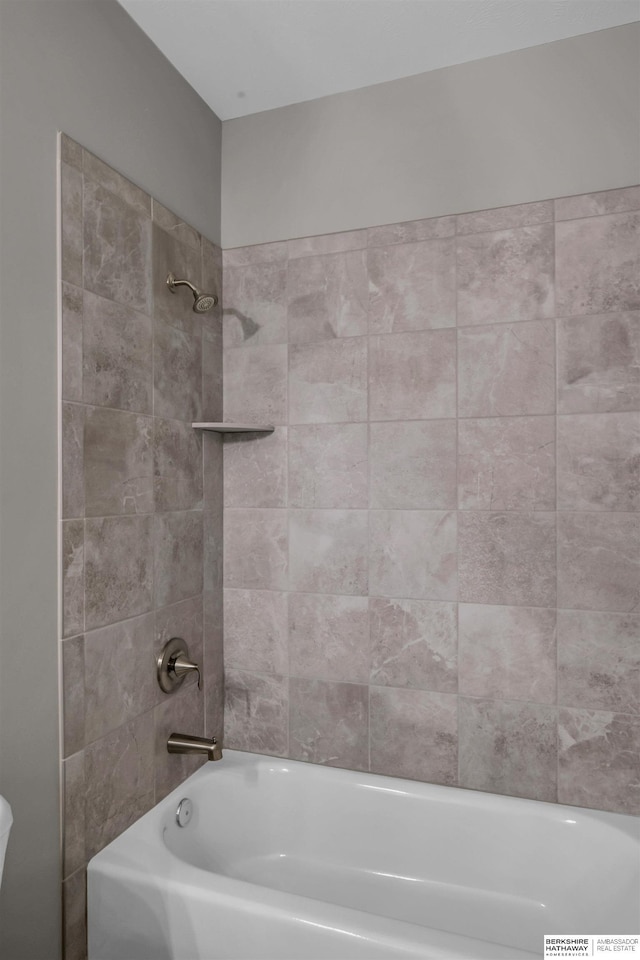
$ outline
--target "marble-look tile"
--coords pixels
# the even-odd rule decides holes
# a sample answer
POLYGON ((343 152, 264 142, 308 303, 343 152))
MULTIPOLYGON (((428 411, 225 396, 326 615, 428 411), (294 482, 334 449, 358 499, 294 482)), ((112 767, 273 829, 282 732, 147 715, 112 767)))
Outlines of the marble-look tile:
POLYGON ((154 734, 153 713, 150 711, 122 725, 106 736, 87 746, 85 753, 86 797, 86 836, 87 858, 92 857, 154 805, 154 734))
POLYGON ((78 635, 84 630, 84 522, 80 519, 62 522, 62 543, 63 637, 78 635))
POLYGON ((423 331, 370 337, 369 366, 370 420, 439 419, 455 417, 456 413, 456 335, 454 330, 423 331))
POLYGON ((460 509, 491 510, 520 510, 525 511, 554 510, 556 505, 555 447, 556 427, 555 417, 530 417, 460 420, 458 427, 458 505, 460 509))
POLYGON ((372 772, 454 786, 457 781, 457 698, 449 694, 421 690, 386 687, 372 687, 370 691, 370 751, 372 772))
POLYGON ((558 417, 557 461, 558 465, 558 510, 601 510, 634 511, 640 509, 640 414, 622 413, 567 415, 558 417))
POLYGON ((479 211, 458 215, 456 227, 458 235, 477 233, 488 231, 498 231, 544 223, 553 220, 554 216, 553 200, 547 200, 479 211))
POLYGON ((367 260, 369 283, 369 329, 372 334, 381 334, 456 326, 455 263, 455 239, 447 238, 414 243, 405 243, 382 247, 373 247, 368 252, 367 260))
POLYGON ((224 586, 251 589, 286 590, 288 585, 288 552, 287 513, 283 510, 261 509, 230 509, 225 511, 224 534, 224 586))
POLYGON ((224 457, 224 507, 287 507, 287 427, 277 427, 272 434, 228 434, 223 445, 224 457))
POLYGON ((148 315, 151 309, 151 222, 149 216, 85 177, 83 196, 84 212, 84 287, 99 295, 116 301, 148 315))
POLYGON ((599 316, 565 318, 557 321, 558 412, 563 414, 576 413, 597 413, 640 410, 640 311, 599 316))
POLYGON ((71 876, 64 880, 62 887, 62 943, 65 960, 87 960, 87 926, 86 903, 86 870, 83 868, 78 870, 71 876))
POLYGON ((84 426, 84 468, 85 514, 88 518, 111 515, 151 513, 154 508, 153 475, 153 418, 99 407, 87 407, 84 426))
POLYGON ((613 711, 627 714, 640 713, 640 617, 637 613, 625 614, 561 610, 558 613, 558 702, 564 706, 613 711))
POLYGON ((460 786, 489 792, 552 802, 557 798, 556 708, 547 704, 522 703, 484 699, 468 699, 461 697, 459 701, 459 780, 460 786))
POLYGON ((156 700, 157 683, 153 667, 155 647, 154 624, 154 614, 151 613, 86 633, 84 646, 85 718, 85 743, 90 743, 152 708, 156 700))
POLYGON ((200 236, 197 231, 178 216, 155 199, 152 199, 152 215, 153 221, 159 225, 164 231, 181 243, 185 244, 199 251, 200 249, 200 236))
POLYGON ((205 736, 204 713, 204 695, 193 685, 188 687, 184 686, 176 693, 166 697, 153 711, 155 734, 155 763, 154 767, 155 803, 159 802, 207 761, 204 757, 179 754, 169 754, 167 750, 167 740, 172 733, 185 733, 196 736, 205 736))
POLYGON ((62 399, 79 402, 83 400, 83 291, 79 288, 62 281, 62 381, 61 385, 62 399))
POLYGON ((289 400, 290 423, 319 423, 364 421, 367 417, 367 337, 323 341, 318 343, 293 345, 290 349, 289 400))
POLYGON ((286 344, 266 344, 261 346, 229 350, 224 352, 224 419, 230 422, 235 421, 261 424, 268 423, 279 425, 287 423, 287 366, 288 348, 286 344))
POLYGON ((485 604, 504 604, 554 607, 556 600, 556 533, 555 514, 543 512, 530 513, 470 512, 463 511, 458 514, 459 599, 463 602, 485 604))
POLYGON ((461 326, 536 320, 552 317, 554 313, 554 230, 552 223, 486 233, 470 234, 457 239, 457 323, 461 326))
MULTIPOLYGON (((215 736, 224 748, 224 698, 225 676, 223 657, 223 631, 221 627, 222 616, 220 616, 216 625, 205 629, 205 644, 204 667, 205 672, 204 685, 205 694, 204 698, 205 736, 210 737, 215 736)), ((207 594, 205 594, 205 611, 207 606, 207 594)))
POLYGON ((203 335, 202 346, 202 413, 203 421, 218 422, 223 421, 223 385, 222 338, 220 329, 212 339, 208 332, 203 335))
POLYGON ((640 603, 640 517, 628 514, 603 513, 558 513, 558 606, 564 608, 627 612, 635 611, 640 603))
POLYGON ((447 216, 443 217, 409 221, 372 227, 367 230, 368 247, 385 246, 396 243, 410 243, 449 237, 455 235, 455 216, 447 216))
POLYGON ((85 621, 87 629, 92 629, 149 611, 152 605, 153 560, 152 527, 153 517, 148 516, 127 516, 85 520, 85 621))
POLYGON ((83 167, 83 147, 64 133, 60 133, 60 157, 61 161, 81 171, 83 167))
POLYGON ((471 328, 458 331, 458 416, 463 417, 485 417, 551 414, 555 413, 555 334, 553 321, 534 321, 523 323, 471 328))
POLYGON ((203 534, 204 538, 203 575, 205 596, 205 606, 209 606, 213 602, 218 615, 220 626, 222 621, 223 554, 223 516, 222 511, 214 511, 207 509, 203 513, 203 534))
POLYGON ((556 286, 558 315, 598 314, 616 311, 636 310, 640 308, 640 212, 615 214, 556 223, 556 286))
POLYGON ((223 485, 224 481, 223 460, 224 445, 222 435, 211 431, 203 431, 202 435, 203 451, 203 479, 204 505, 207 510, 221 515, 223 507, 223 485))
POLYGON ((629 187, 556 199, 555 204, 555 220, 564 220, 618 213, 626 212, 640 209, 640 186, 631 186, 629 187))
POLYGON ((203 459, 202 450, 203 440, 201 431, 194 430, 190 424, 177 421, 156 418, 154 422, 153 449, 153 478, 155 501, 155 510, 160 511, 169 511, 199 509, 203 503, 203 459))
POLYGON ((289 516, 290 588, 297 592, 357 595, 367 595, 367 564, 368 512, 364 510, 291 510, 289 516))
POLYGON ((367 426, 364 422, 351 424, 323 424, 292 427, 289 432, 289 505, 293 507, 312 508, 366 508, 368 503, 367 449, 368 445, 367 426))
POLYGON ((128 410, 145 414, 152 413, 152 323, 148 317, 123 305, 97 296, 89 292, 84 293, 84 334, 82 367, 83 387, 82 399, 86 403, 128 410))
POLYGON ((273 262, 250 264, 239 267, 224 267, 223 337, 225 349, 247 345, 287 343, 287 306, 286 302, 287 270, 286 260, 273 262))
POLYGON ((254 671, 282 676, 288 674, 288 630, 287 593, 264 590, 224 589, 224 662, 226 668, 254 671))
POLYGON ((225 673, 225 698, 224 741, 227 748, 255 752, 268 755, 287 756, 289 741, 288 729, 289 715, 289 681, 287 677, 258 675, 247 672, 228 669, 225 673))
POLYGON ((100 185, 106 190, 114 194, 124 202, 139 210, 147 216, 151 216, 151 197, 140 188, 87 150, 83 150, 83 167, 86 178, 100 185))
POLYGON ((289 261, 302 257, 316 256, 339 253, 347 251, 363 249, 367 244, 367 229, 292 239, 287 242, 287 246, 289 261))
POLYGON ((369 619, 367 598, 355 596, 335 596, 295 593, 290 593, 289 598, 289 655, 290 673, 294 676, 335 681, 368 682, 369 670, 369 619))
POLYGON ((85 847, 85 783, 84 752, 80 751, 63 761, 62 775, 64 794, 63 822, 64 826, 63 851, 63 877, 70 877, 76 870, 84 868, 86 862, 85 847))
POLYGON ((556 703, 556 610, 538 607, 494 606, 482 604, 460 604, 458 613, 459 643, 459 691, 462 696, 496 699, 533 701, 537 703, 556 703))
POLYGON ((63 716, 63 756, 68 757, 82 749, 84 744, 85 704, 84 669, 84 637, 80 636, 62 641, 61 657, 62 665, 63 716))
POLYGON ((201 510, 163 514, 156 514, 154 518, 154 593, 156 606, 165 606, 202 593, 203 585, 203 520, 201 510))
POLYGON ((405 509, 456 509, 456 420, 430 420, 424 421, 372 423, 370 427, 370 505, 374 508, 405 509))
POLYGON ((83 281, 83 182, 82 173, 74 167, 62 162, 61 167, 61 280, 81 286, 83 281))
POLYGON ((219 351, 220 371, 222 362, 223 320, 223 303, 224 299, 223 278, 223 252, 221 248, 203 235, 201 241, 202 269, 202 282, 204 291, 217 295, 219 301, 212 309, 202 316, 202 322, 203 336, 217 345, 219 351))
POLYGON ((85 409, 81 405, 69 403, 62 403, 62 518, 70 518, 83 517, 85 508, 84 487, 84 427, 85 409))
POLYGON ((370 519, 370 538, 369 581, 370 595, 438 600, 455 600, 457 596, 456 512, 382 510, 372 512, 370 519))
POLYGON ((457 693, 457 629, 455 604, 431 601, 371 598, 369 602, 371 641, 370 684, 424 689, 442 693, 457 693))
POLYGON ((368 687, 362 684, 329 682, 317 679, 292 678, 290 680, 290 745, 289 752, 292 759, 351 769, 368 770, 368 687))
POLYGON ((201 420, 202 402, 202 336, 192 336, 177 328, 161 322, 155 322, 153 355, 154 365, 154 412, 156 416, 183 420, 191 422, 201 420))
POLYGON ((640 718, 609 712, 592 711, 581 709, 561 709, 559 715, 558 801, 562 803, 632 815, 640 815, 640 718))
POLYGON ((303 343, 345 337, 366 335, 368 331, 367 311, 368 307, 368 284, 365 254, 362 249, 347 252, 290 260, 288 267, 286 296, 289 343, 303 343))
POLYGON ((203 289, 201 276, 202 268, 202 261, 199 243, 195 246, 180 241, 175 234, 169 234, 154 223, 152 229, 152 298, 154 319, 165 323, 193 336, 198 336, 202 329, 202 315, 194 312, 193 307, 194 302, 192 294, 188 287, 179 287, 173 293, 167 284, 167 277, 171 272, 178 279, 186 279, 199 289, 203 289))
POLYGON ((244 266, 252 264, 267 263, 279 261, 286 261, 288 256, 288 241, 278 241, 253 245, 223 250, 223 262, 225 271, 230 267, 244 266))

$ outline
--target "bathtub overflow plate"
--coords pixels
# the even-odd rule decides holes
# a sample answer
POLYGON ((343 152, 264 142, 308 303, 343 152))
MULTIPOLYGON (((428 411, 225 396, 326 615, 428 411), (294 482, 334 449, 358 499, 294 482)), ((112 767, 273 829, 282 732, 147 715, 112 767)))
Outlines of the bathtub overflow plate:
POLYGON ((183 798, 179 804, 176 813, 176 820, 179 826, 183 827, 187 826, 191 819, 193 811, 192 802, 187 798, 183 798))

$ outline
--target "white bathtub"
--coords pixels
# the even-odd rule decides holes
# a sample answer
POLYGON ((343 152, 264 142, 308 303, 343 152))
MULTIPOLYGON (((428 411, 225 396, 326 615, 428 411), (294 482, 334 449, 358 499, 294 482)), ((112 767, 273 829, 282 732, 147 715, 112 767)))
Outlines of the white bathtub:
POLYGON ((640 928, 640 821, 633 818, 227 751, 223 761, 208 764, 89 862, 88 875, 89 960, 231 960, 238 957, 259 960, 391 960, 395 958, 443 958, 509 960, 541 956, 543 934, 637 934, 640 928), (186 828, 176 824, 176 809, 183 796, 191 799, 194 813, 186 828))

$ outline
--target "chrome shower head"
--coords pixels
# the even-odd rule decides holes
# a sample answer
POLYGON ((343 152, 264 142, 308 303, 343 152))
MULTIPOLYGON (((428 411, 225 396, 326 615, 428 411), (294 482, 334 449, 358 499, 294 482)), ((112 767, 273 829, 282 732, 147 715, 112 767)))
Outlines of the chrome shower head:
POLYGON ((191 291, 194 298, 193 311, 197 313, 205 313, 212 309, 218 302, 218 297, 214 294, 201 293, 195 286, 188 281, 176 279, 173 273, 169 273, 166 280, 167 285, 172 293, 176 293, 176 288, 183 285, 187 286, 191 291))

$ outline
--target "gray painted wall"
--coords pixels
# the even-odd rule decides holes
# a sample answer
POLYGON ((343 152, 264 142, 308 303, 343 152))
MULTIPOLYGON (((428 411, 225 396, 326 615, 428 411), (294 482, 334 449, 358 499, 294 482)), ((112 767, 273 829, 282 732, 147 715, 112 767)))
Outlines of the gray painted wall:
POLYGON ((0 470, 0 790, 11 802, 15 817, 3 880, 0 922, 0 955, 11 960, 54 960, 59 954, 60 857, 59 844, 57 610, 57 440, 56 181, 57 130, 64 130, 214 240, 219 240, 220 122, 114 0, 0 0, 1 129, 0 470))
POLYGON ((222 237, 225 248, 488 208, 629 185, 640 178, 640 24, 636 23, 246 117, 223 123, 223 165, 222 237))

